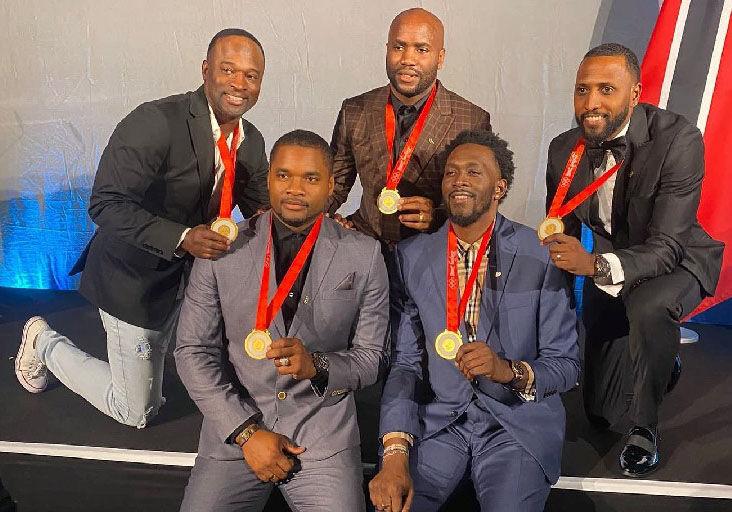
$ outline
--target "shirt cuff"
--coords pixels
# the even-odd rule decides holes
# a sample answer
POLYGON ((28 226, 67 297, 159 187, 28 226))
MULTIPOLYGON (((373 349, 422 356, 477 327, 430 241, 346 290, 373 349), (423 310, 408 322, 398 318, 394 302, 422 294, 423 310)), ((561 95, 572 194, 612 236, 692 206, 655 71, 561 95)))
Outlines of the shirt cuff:
POLYGON ((174 256, 181 258, 185 256, 186 252, 186 251, 182 249, 182 244, 187 234, 190 230, 192 228, 186 228, 181 235, 177 246, 175 251, 174 252, 174 256))
POLYGON ((414 437, 410 434, 405 432, 393 432, 385 434, 382 438, 382 444, 392 439, 402 439, 408 442, 410 446, 413 446, 414 441, 414 437))
POLYGON ((601 255, 608 263, 610 267, 610 276, 613 284, 605 285, 595 284, 599 289, 614 297, 618 297, 623 287, 624 279, 624 272, 619 258, 613 253, 606 253, 601 255))

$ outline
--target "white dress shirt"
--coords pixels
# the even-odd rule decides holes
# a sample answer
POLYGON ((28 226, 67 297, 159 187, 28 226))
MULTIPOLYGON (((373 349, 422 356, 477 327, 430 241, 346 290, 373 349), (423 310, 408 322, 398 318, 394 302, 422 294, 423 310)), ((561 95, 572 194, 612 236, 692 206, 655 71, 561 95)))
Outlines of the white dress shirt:
MULTIPOLYGON (((597 190, 599 211, 599 217, 606 231, 612 235, 612 225, 611 221, 613 196, 617 173, 615 173, 597 190)), ((624 272, 619 258, 613 253, 605 253, 601 255, 608 261, 610 268, 610 275, 613 284, 605 285, 595 284, 598 288, 611 295, 617 297, 622 289, 624 281, 624 272)), ((597 178, 602 175, 605 171, 613 167, 616 163, 614 156, 610 150, 606 150, 605 156, 602 164, 594 170, 594 177, 597 178)), ((613 140, 626 135, 629 127, 629 121, 624 127, 613 140)))

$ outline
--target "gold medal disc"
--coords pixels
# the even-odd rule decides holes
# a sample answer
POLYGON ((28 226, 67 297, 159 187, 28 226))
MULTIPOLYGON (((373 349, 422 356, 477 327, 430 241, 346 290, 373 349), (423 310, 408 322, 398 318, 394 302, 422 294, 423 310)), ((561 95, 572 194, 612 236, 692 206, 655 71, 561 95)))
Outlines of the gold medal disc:
POLYGON ((436 351, 440 357, 449 360, 454 360, 460 347, 463 343, 461 333, 445 329, 436 337, 435 346, 436 351))
POLYGON ((238 235, 238 228, 237 224, 233 222, 231 218, 223 218, 219 217, 211 224, 211 229, 221 235, 229 239, 229 241, 234 242, 238 235))
POLYGON ((266 358, 266 353, 272 343, 272 339, 268 331, 264 330, 253 329, 247 336, 244 341, 244 347, 245 351, 251 358, 259 360, 266 358))
POLYGON ((540 240, 543 240, 547 237, 553 234, 558 233, 563 233, 565 228, 562 220, 558 218, 554 217, 547 217, 542 221, 537 230, 537 233, 540 240))
POLYGON ((394 190, 383 188, 378 197, 377 204, 379 211, 384 214, 389 215, 396 213, 398 210, 398 203, 400 199, 400 196, 397 190, 394 190))

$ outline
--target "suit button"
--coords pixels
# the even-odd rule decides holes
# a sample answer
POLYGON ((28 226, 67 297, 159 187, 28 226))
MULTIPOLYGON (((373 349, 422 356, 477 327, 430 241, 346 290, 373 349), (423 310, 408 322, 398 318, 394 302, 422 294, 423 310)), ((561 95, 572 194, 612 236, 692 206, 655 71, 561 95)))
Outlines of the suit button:
POLYGON ((287 396, 286 392, 282 391, 279 391, 277 394, 277 398, 280 400, 284 400, 287 396))

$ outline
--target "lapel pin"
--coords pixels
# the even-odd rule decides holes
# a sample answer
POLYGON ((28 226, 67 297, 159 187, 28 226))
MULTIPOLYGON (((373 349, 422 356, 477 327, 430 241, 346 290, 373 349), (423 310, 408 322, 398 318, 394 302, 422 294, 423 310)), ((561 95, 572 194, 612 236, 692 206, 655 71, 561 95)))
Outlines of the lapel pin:
POLYGON ((428 141, 430 144, 434 144, 434 142, 432 138, 429 138, 428 141))
POLYGON ((304 305, 305 304, 308 304, 310 300, 309 296, 306 295, 303 300, 304 305))
POLYGON ((495 277, 499 277, 503 274, 499 271, 498 270, 495 274, 495 277))

